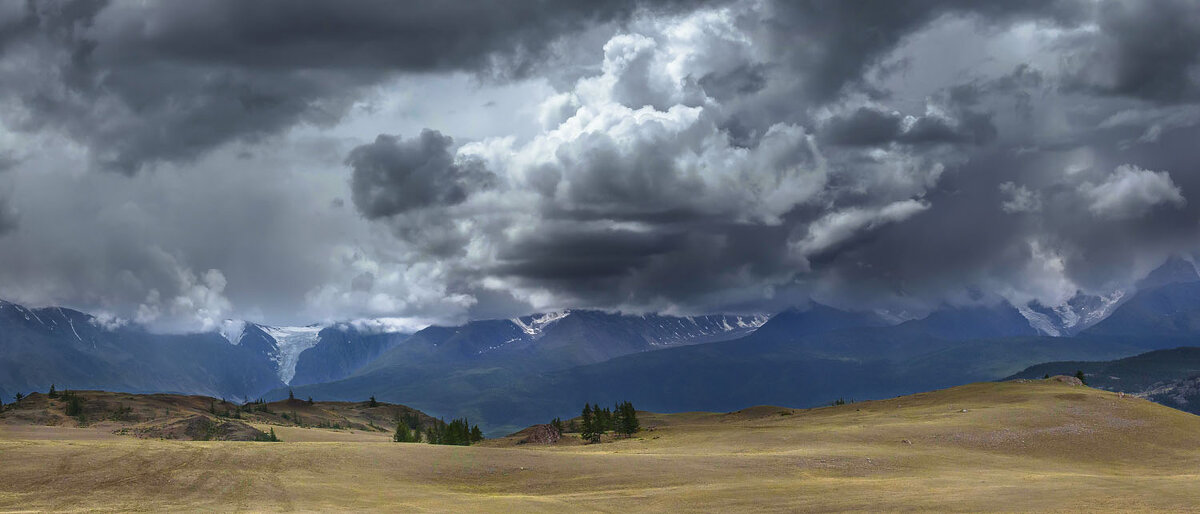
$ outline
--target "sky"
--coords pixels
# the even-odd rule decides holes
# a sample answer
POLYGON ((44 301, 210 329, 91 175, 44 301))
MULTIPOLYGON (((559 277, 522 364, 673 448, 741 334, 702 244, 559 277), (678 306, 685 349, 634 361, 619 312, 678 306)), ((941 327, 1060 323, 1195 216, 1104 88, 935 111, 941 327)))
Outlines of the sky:
POLYGON ((0 3, 0 298, 32 305, 63 305, 95 313, 107 320, 174 332, 214 330, 227 318, 287 325, 378 318, 396 328, 577 308, 677 314, 774 312, 811 301, 914 318, 942 306, 1001 302, 1058 305, 1077 294, 1104 294, 1127 287, 1172 255, 1196 255, 1200 237, 1200 7, 1190 0, 1122 1, 615 1, 295 2, 285 0, 178 2, 29 0, 0 3))

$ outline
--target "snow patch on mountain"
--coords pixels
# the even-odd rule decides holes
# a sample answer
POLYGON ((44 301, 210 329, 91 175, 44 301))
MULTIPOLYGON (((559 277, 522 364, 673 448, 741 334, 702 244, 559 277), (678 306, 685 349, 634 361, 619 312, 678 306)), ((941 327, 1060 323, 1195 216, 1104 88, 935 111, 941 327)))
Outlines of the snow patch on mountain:
POLYGON ((1035 311, 1029 305, 1017 306, 1018 312, 1029 321, 1030 326, 1042 334, 1054 337, 1060 337, 1064 335, 1062 331, 1055 323, 1048 314, 1035 311))
POLYGON ((521 318, 512 318, 510 321, 516 325, 529 336, 536 337, 540 335, 544 329, 555 322, 565 318, 570 315, 571 311, 567 310, 538 314, 527 317, 529 321, 527 322, 521 318))
POLYGON ((1060 305, 1048 307, 1035 301, 1015 308, 1029 321, 1030 326, 1045 335, 1056 337, 1071 336, 1098 323, 1108 317, 1129 295, 1126 290, 1120 289, 1104 295, 1087 295, 1079 293, 1060 305))
POLYGON ((728 322, 731 316, 722 316, 722 325, 726 331, 730 331, 740 329, 757 329, 766 323, 770 317, 766 315, 759 314, 751 316, 732 316, 735 324, 731 325, 728 322))
POLYGON ((323 327, 314 325, 302 327, 278 327, 260 326, 260 328, 275 340, 277 349, 272 356, 272 360, 276 363, 279 377, 287 385, 294 377, 299 357, 304 351, 317 345, 319 341, 319 334, 323 327))
POLYGON ((246 322, 241 320, 233 320, 227 319, 222 322, 218 330, 221 335, 233 345, 238 345, 245 332, 246 322))

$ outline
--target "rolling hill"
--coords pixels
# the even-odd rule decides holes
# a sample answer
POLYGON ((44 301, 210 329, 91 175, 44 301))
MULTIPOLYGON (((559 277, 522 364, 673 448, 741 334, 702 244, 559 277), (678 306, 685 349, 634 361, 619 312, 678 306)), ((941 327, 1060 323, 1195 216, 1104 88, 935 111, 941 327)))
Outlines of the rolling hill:
POLYGON ((29 429, 41 427, 75 429, 88 429, 102 433, 153 439, 254 441, 264 439, 267 430, 286 427, 369 432, 390 436, 400 419, 422 429, 434 426, 441 421, 408 406, 379 402, 373 405, 367 402, 310 402, 296 398, 267 403, 239 404, 205 396, 161 394, 137 394, 96 391, 73 391, 60 391, 54 396, 41 393, 33 393, 0 409, 0 432, 5 430, 29 433, 29 429))
POLYGON ((305 443, 299 433, 327 430, 290 428, 291 437, 279 444, 142 440, 126 437, 91 438, 89 430, 42 427, 62 440, 47 440, 38 433, 0 430, 0 510, 65 510, 84 504, 96 510, 370 510, 383 509, 554 512, 588 510, 651 511, 713 510, 824 511, 1188 511, 1200 501, 1194 482, 1200 456, 1200 417, 1131 397, 1055 381, 980 383, 891 399, 806 410, 762 406, 721 413, 641 414, 643 430, 632 438, 599 444, 517 445, 509 438, 468 447, 389 443, 383 438, 305 443))

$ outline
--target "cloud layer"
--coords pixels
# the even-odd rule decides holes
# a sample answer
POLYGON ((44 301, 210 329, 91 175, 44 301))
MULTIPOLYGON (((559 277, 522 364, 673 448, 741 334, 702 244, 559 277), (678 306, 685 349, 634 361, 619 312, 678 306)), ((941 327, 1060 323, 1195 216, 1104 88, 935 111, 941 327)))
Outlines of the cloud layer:
POLYGON ((0 296, 33 303, 65 303, 169 330, 211 330, 227 317, 283 322, 373 319, 449 321, 576 307, 681 313, 776 310, 809 299, 912 317, 943 304, 1004 300, 1058 305, 1079 291, 1103 293, 1127 286, 1170 255, 1197 252, 1200 112, 1200 18, 1189 2, 812 2, 731 0, 704 2, 512 2, 481 4, 210 2, 196 4, 70 1, 4 5, 0 16, 0 296))

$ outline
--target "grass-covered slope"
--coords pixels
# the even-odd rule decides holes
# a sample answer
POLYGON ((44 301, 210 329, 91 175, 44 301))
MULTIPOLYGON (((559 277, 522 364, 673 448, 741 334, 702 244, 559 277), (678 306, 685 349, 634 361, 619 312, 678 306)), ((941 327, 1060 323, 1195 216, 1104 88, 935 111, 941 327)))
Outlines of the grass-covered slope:
POLYGON ((486 444, 502 447, 459 447, 373 442, 263 444, 142 440, 69 441, 23 440, 0 434, 0 510, 65 510, 87 505, 89 509, 126 511, 231 510, 281 511, 446 510, 527 512, 604 511, 997 511, 1186 511, 1200 503, 1195 470, 1200 468, 1200 417, 1134 398, 1065 383, 1038 380, 1026 382, 982 383, 885 400, 806 410, 759 406, 726 413, 642 414, 643 431, 631 438, 597 445, 520 445, 500 440, 486 444))
POLYGON ((423 429, 433 426, 438 421, 418 410, 402 405, 361 402, 309 402, 297 399, 241 405, 210 397, 163 394, 135 394, 98 391, 69 391, 54 397, 41 393, 33 393, 18 402, 10 402, 0 409, 0 432, 15 431, 26 433, 40 427, 95 430, 101 433, 158 439, 207 440, 236 440, 249 441, 262 438, 271 428, 299 427, 346 431, 362 431, 391 435, 400 419, 423 429))

